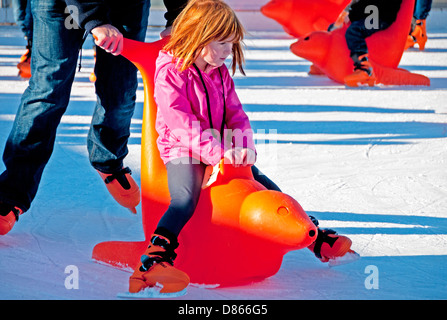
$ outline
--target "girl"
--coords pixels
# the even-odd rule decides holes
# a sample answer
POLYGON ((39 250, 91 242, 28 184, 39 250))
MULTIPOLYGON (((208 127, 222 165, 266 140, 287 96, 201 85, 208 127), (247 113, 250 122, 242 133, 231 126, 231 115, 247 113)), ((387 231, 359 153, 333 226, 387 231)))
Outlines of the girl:
POLYGON ((236 166, 251 166, 254 178, 270 190, 281 190, 255 167, 256 153, 251 126, 235 91, 234 83, 224 62, 228 56, 232 55, 231 68, 234 74, 237 68, 244 74, 242 64, 244 60, 241 44, 245 31, 232 9, 220 0, 191 0, 174 22, 170 40, 160 52, 156 62, 154 96, 158 107, 156 123, 156 129, 159 135, 157 142, 161 157, 166 166, 171 200, 169 207, 160 220, 151 239, 151 244, 142 257, 140 264, 130 278, 129 292, 138 292, 146 287, 155 285, 156 279, 165 278, 176 279, 173 283, 165 284, 171 292, 184 290, 189 281, 188 276, 172 266, 176 255, 174 251, 178 247, 177 236, 194 213, 200 194, 206 166, 218 164, 221 159, 236 166))

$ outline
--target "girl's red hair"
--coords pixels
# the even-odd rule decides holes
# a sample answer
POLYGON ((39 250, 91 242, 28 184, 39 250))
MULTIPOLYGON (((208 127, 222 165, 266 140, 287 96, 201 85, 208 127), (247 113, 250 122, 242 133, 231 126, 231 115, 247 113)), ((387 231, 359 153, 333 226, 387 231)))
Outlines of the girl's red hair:
POLYGON ((191 0, 174 22, 170 39, 163 49, 172 53, 181 71, 185 70, 192 65, 204 47, 213 41, 219 41, 233 38, 232 58, 231 68, 234 74, 238 65, 241 74, 245 74, 243 68, 244 59, 242 47, 242 41, 245 34, 245 30, 233 10, 227 4, 220 0, 191 0))

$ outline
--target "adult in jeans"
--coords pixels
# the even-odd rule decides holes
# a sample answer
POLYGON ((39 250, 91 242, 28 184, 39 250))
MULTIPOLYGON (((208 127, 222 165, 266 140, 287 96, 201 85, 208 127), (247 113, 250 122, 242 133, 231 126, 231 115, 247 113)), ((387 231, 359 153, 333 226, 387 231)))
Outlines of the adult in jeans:
MULTIPOLYGON (((121 56, 123 37, 144 41, 147 28, 150 4, 149 0, 108 1, 92 0, 31 0, 31 9, 34 21, 34 31, 31 70, 32 76, 24 93, 11 131, 4 150, 3 159, 6 169, 0 176, 0 235, 8 233, 20 215, 29 209, 37 191, 43 171, 53 151, 57 128, 69 102, 70 93, 76 70, 79 52, 87 35, 91 33, 96 38, 95 42, 98 46, 95 70, 97 77, 95 84, 97 100, 88 137, 87 145, 91 164, 98 171, 108 184, 108 188, 116 200, 120 201, 119 197, 129 191, 139 199, 139 189, 130 175, 130 170, 123 169, 123 160, 128 153, 127 144, 130 133, 130 125, 135 106, 137 84, 137 69, 133 64, 121 56), (73 17, 80 27, 75 26, 66 12, 72 12, 73 17)), ((163 0, 168 11, 165 15, 167 22, 166 27, 170 26, 186 0, 163 0)))

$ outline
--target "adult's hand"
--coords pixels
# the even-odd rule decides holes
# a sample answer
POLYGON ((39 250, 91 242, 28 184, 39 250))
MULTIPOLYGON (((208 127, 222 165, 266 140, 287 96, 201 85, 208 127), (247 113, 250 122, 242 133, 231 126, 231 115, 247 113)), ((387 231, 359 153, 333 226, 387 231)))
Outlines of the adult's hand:
POLYGON ((95 40, 95 44, 105 50, 105 51, 114 55, 118 55, 122 52, 123 46, 123 35, 118 29, 113 26, 109 24, 105 24, 92 29, 91 33, 92 33, 95 40))

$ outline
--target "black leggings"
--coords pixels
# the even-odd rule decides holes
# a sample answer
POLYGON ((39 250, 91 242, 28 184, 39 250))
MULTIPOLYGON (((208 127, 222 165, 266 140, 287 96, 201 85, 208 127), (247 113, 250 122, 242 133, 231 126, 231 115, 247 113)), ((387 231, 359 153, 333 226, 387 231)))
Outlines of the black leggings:
MULTIPOLYGON (((192 161, 180 161, 178 159, 173 162, 168 162, 166 165, 168 180, 168 186, 171 198, 169 207, 160 220, 156 229, 165 229, 177 236, 192 216, 196 208, 200 196, 202 183, 204 176, 206 165, 203 163, 192 163, 192 161)), ((274 190, 281 191, 278 186, 262 173, 254 166, 252 166, 252 172, 255 180, 259 182, 269 190, 274 190)))

